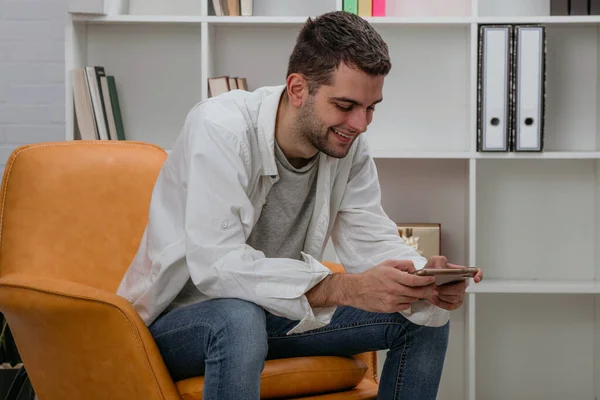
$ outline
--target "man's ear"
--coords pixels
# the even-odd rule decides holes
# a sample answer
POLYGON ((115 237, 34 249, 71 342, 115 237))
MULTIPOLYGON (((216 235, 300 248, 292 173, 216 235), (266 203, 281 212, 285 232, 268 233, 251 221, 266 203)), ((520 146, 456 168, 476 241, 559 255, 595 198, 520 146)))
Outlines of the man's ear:
POLYGON ((302 74, 296 73, 291 73, 287 78, 287 92, 290 104, 295 107, 298 108, 302 106, 309 94, 308 83, 306 79, 302 74))

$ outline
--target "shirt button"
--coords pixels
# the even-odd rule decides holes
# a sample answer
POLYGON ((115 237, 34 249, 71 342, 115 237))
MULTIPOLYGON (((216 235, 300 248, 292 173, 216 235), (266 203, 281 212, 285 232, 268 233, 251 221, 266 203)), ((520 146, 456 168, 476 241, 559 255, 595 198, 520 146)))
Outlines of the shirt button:
POLYGON ((226 229, 228 226, 228 220, 226 219, 224 220, 222 220, 221 223, 221 227, 222 229, 226 229))

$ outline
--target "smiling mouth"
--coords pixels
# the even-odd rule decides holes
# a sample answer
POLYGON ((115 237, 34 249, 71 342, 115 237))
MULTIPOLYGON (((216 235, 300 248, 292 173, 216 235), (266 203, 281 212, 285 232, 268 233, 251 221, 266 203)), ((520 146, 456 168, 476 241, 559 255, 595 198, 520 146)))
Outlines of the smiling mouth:
POLYGON ((343 133, 335 128, 331 128, 332 131, 336 134, 340 136, 345 139, 350 140, 354 138, 355 137, 354 135, 350 135, 343 133))

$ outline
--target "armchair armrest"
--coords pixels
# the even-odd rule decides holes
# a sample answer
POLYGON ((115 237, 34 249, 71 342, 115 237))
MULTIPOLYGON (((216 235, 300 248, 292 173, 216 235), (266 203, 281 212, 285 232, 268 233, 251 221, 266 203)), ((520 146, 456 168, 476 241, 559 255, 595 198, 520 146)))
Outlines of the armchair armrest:
POLYGON ((61 399, 123 399, 174 400, 180 397, 155 343, 143 321, 127 300, 115 294, 77 283, 47 278, 18 275, 10 275, 0 278, 0 310, 5 316, 13 333, 19 351, 38 397, 46 400, 61 399))

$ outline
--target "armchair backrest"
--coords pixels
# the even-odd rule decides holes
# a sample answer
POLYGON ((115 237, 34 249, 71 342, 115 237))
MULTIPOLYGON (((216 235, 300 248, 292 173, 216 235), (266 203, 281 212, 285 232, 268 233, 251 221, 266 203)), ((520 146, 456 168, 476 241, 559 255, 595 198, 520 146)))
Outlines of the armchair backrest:
POLYGON ((162 149, 150 144, 127 141, 71 141, 70 142, 42 143, 23 146, 14 151, 6 164, 0 197, 2 204, 0 219, 0 277, 15 273, 62 279, 114 292, 139 245, 147 219, 152 190, 166 156, 162 149))

